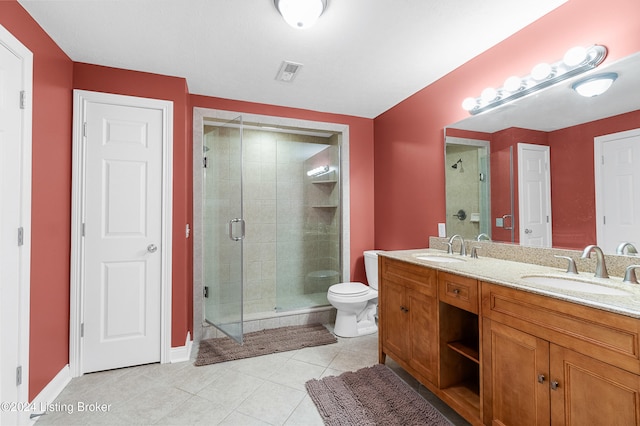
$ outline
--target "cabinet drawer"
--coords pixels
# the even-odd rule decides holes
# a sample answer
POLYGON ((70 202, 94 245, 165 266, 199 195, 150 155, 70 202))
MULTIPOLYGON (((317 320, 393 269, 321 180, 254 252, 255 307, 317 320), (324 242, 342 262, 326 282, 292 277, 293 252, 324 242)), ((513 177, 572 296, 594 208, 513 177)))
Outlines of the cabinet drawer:
POLYGON ((478 314, 479 310, 478 295, 478 284, 477 280, 444 272, 438 272, 438 287, 439 299, 443 302, 473 313, 478 314))
POLYGON ((380 256, 379 265, 380 278, 378 282, 383 283, 387 280, 404 286, 427 296, 436 297, 437 291, 437 271, 430 268, 380 256))
POLYGON ((640 373, 640 320, 610 312, 524 291, 483 282, 482 287, 482 315, 494 320, 557 344, 635 373, 640 373))

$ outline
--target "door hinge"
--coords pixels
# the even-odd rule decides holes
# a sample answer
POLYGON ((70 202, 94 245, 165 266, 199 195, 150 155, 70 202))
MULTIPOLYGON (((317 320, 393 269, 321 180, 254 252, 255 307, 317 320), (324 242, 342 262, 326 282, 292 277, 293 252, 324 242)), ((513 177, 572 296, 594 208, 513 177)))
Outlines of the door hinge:
POLYGON ((82 223, 81 228, 81 236, 84 237, 85 235, 85 223, 82 223))
POLYGON ((606 216, 603 216, 603 224, 606 225, 606 216))
POLYGON ((605 163, 605 159, 604 155, 601 155, 601 164, 604 165, 605 163))
POLYGON ((26 91, 22 90, 24 91, 20 91, 20 109, 26 109, 27 105, 27 100, 26 91))
POLYGON ((207 168, 207 157, 203 157, 203 168, 207 168))
POLYGON ((85 137, 87 136, 87 122, 83 122, 82 129, 82 136, 85 137))
POLYGON ((16 369, 16 386, 18 386, 22 384, 22 366, 18 366, 16 369))
POLYGON ((23 227, 19 227, 18 230, 18 246, 23 246, 24 244, 24 231, 23 227))
POLYGON ((209 288, 208 286, 204 286, 203 293, 204 297, 207 298, 209 297, 209 288))
POLYGON ((80 326, 80 337, 84 337, 84 323, 81 323, 80 326))

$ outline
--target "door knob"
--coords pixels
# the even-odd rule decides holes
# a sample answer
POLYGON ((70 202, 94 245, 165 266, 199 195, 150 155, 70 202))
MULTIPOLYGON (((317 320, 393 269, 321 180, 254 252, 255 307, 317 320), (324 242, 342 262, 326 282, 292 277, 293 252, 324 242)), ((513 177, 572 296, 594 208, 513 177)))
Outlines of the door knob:
POLYGON ((157 251, 158 247, 154 244, 150 244, 149 246, 148 244, 147 251, 150 253, 155 253, 157 251))

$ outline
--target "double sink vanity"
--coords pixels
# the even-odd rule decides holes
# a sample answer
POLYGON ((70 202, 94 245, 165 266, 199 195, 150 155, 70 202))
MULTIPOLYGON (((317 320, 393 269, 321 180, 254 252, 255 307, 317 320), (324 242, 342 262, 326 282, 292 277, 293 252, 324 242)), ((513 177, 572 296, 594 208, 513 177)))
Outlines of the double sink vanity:
MULTIPOLYGON (((526 425, 557 424, 586 425, 640 425, 640 285, 623 282, 622 278, 594 278, 595 260, 581 259, 578 251, 534 249, 504 244, 482 243, 477 258, 448 253, 442 242, 432 238, 429 249, 379 252, 379 359, 381 363, 389 356, 472 424, 526 425), (576 258, 579 274, 567 274, 567 260, 555 258, 556 253, 576 258), (487 256, 499 250, 507 251, 508 255, 487 256)), ((611 274, 621 276, 635 258, 625 256, 606 256, 621 259, 623 264, 610 266, 611 274)))

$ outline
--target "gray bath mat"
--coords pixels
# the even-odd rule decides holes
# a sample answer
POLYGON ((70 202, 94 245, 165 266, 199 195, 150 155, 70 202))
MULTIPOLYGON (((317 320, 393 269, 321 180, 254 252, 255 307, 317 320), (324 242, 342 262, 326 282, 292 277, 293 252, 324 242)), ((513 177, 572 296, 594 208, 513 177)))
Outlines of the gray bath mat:
POLYGON ((292 326, 261 330, 257 332, 245 333, 243 346, 227 337, 204 340, 200 342, 198 354, 194 366, 200 366, 240 359, 316 346, 325 345, 337 342, 337 338, 332 334, 321 324, 292 326))
POLYGON ((450 422, 438 411, 385 365, 379 364, 352 372, 347 372, 337 376, 329 376, 320 380, 312 379, 305 384, 308 393, 315 404, 325 424, 330 426, 347 425, 396 425, 400 426, 417 425, 451 426, 450 422))

